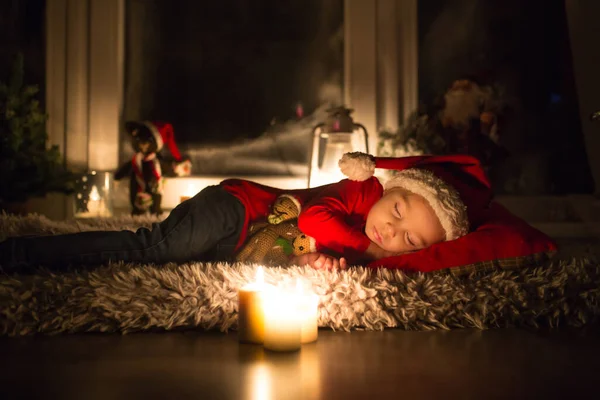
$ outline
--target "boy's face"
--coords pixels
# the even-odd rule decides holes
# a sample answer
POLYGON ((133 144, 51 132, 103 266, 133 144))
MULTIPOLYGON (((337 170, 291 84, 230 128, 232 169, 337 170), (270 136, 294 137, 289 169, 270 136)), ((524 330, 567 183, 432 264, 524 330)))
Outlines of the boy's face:
POLYGON ((421 196, 408 191, 402 188, 393 188, 385 191, 383 196, 370 210, 367 217, 365 231, 370 240, 386 251, 401 254, 422 249, 445 240, 445 232, 434 211, 426 200, 421 196))

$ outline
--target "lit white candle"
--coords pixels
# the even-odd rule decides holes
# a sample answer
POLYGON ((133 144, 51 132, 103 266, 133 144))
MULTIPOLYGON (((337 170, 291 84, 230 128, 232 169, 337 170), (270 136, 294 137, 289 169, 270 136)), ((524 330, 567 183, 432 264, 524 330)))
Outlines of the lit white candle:
POLYGON ((76 213, 76 217, 81 218, 109 217, 113 215, 112 214, 106 205, 105 199, 101 196, 99 191, 96 185, 93 185, 90 191, 89 196, 86 202, 87 210, 88 211, 84 212, 76 213))
POLYGON ((310 343, 316 341, 318 337, 318 309, 319 297, 314 293, 305 291, 300 280, 297 280, 298 312, 301 323, 301 343, 310 343))
POLYGON ((263 269, 259 266, 257 270, 255 282, 250 283, 241 288, 238 292, 238 334, 240 342, 262 344, 264 340, 265 323, 263 307, 264 301, 264 293, 265 287, 263 269))
POLYGON ((94 185, 93 185, 90 192, 88 202, 88 212, 95 216, 101 214, 102 210, 102 200, 99 194, 98 188, 94 185))
POLYGON ((265 322, 264 345, 265 349, 269 350, 282 352, 299 350, 301 346, 301 322, 298 311, 298 297, 295 293, 289 294, 281 290, 273 289, 266 292, 264 307, 265 322))

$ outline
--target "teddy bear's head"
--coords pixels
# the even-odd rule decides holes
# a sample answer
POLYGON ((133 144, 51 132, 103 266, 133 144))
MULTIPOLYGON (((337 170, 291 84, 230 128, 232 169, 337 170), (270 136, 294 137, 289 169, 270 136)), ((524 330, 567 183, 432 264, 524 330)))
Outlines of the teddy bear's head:
POLYGON ((313 252, 316 252, 316 246, 314 238, 311 237, 302 233, 296 236, 292 242, 293 254, 296 255, 300 255, 313 252))
POLYGON ((131 143, 133 148, 135 152, 140 152, 146 155, 152 153, 158 152, 158 145, 155 138, 150 129, 150 128, 142 123, 132 121, 126 122, 126 128, 127 132, 131 135, 131 143))
POLYGON ((301 208, 299 201, 293 196, 287 194, 283 194, 277 198, 272 206, 272 210, 267 219, 270 224, 277 224, 298 218, 301 208))

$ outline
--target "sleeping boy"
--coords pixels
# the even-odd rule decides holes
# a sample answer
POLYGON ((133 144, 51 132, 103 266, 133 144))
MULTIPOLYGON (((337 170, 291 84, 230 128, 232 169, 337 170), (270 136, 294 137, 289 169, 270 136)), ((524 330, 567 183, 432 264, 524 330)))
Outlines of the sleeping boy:
POLYGON ((344 268, 423 249, 435 243, 452 240, 467 234, 470 226, 487 206, 491 198, 490 185, 477 159, 469 156, 420 156, 400 158, 381 158, 361 153, 346 153, 340 161, 342 172, 349 178, 333 184, 309 189, 283 190, 240 179, 230 179, 206 188, 171 211, 167 218, 150 229, 140 228, 136 231, 94 231, 63 235, 9 238, 0 244, 0 266, 7 272, 17 271, 21 268, 43 265, 59 270, 71 265, 80 266, 97 265, 116 261, 160 264, 170 262, 181 263, 197 261, 229 261, 246 242, 249 225, 266 218, 276 198, 285 193, 296 199, 301 209, 297 224, 302 232, 314 238, 317 251, 291 259, 291 264, 303 265, 308 264, 316 268, 344 268), (396 174, 383 185, 374 175, 375 168, 394 170, 396 174))

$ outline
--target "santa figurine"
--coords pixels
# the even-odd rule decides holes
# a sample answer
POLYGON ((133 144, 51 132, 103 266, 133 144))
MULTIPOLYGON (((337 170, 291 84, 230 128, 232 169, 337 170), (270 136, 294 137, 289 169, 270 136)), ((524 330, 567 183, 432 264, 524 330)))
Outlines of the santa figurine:
POLYGON ((118 180, 130 176, 130 203, 132 207, 132 215, 140 215, 148 213, 159 215, 163 212, 161 206, 165 173, 169 176, 189 176, 191 172, 191 162, 181 156, 174 139, 174 132, 171 124, 162 122, 136 121, 130 121, 125 124, 126 131, 131 135, 132 145, 135 152, 132 159, 123 164, 115 173, 115 179, 118 180), (161 156, 160 152, 166 145, 173 158, 161 156))
POLYGON ((488 86, 481 86, 467 78, 454 81, 444 97, 444 106, 439 115, 444 134, 444 138, 447 144, 447 151, 451 153, 469 154, 477 157, 486 165, 492 161, 506 156, 506 150, 499 144, 498 125, 498 118, 494 109, 497 101, 493 96, 492 88, 488 86))

